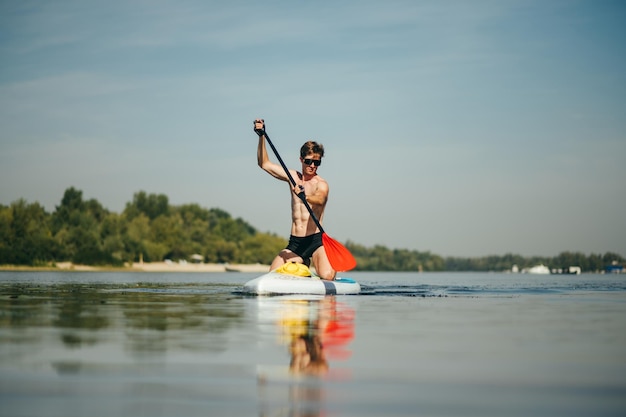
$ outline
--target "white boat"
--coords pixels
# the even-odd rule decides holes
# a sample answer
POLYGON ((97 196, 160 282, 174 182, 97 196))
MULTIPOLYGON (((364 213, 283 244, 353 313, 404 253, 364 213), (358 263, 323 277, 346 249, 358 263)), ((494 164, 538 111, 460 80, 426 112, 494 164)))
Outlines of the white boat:
POLYGON ((360 284, 352 279, 343 277, 338 277, 334 280, 323 280, 317 276, 313 275, 305 265, 294 263, 287 263, 280 267, 250 281, 244 284, 242 292, 247 294, 264 295, 299 294, 326 295, 348 295, 359 294, 361 289, 360 284))
POLYGON ((551 274, 550 269, 546 266, 542 264, 531 267, 531 268, 528 269, 528 273, 531 274, 551 274))

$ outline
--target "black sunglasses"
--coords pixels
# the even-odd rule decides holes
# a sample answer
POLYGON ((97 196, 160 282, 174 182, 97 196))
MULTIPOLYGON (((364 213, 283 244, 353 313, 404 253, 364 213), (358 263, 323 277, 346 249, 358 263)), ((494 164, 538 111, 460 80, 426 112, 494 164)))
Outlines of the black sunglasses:
POLYGON ((303 159, 304 164, 308 166, 312 164, 317 167, 321 165, 321 159, 313 159, 305 158, 307 159, 303 159))

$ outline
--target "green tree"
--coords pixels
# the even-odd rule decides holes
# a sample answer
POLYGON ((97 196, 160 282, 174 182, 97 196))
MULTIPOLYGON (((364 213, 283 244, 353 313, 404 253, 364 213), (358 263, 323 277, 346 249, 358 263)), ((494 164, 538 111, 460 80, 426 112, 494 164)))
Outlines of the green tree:
POLYGON ((278 253, 286 246, 287 240, 274 235, 258 233, 245 239, 242 243, 238 262, 243 263, 253 263, 270 264, 278 253))
POLYGON ((125 228, 126 226, 123 217, 116 213, 108 213, 102 220, 100 227, 100 237, 102 241, 102 247, 103 251, 109 254, 116 264, 122 264, 127 261, 132 261, 132 257, 125 250, 124 238, 125 228))
POLYGON ((138 215, 143 214, 147 216, 151 220, 163 215, 167 215, 169 212, 169 202, 168 197, 162 194, 148 194, 144 191, 141 191, 134 194, 133 200, 131 203, 127 203, 125 211, 126 216, 131 220, 138 215))
POLYGON ((69 260, 75 263, 99 265, 104 264, 121 264, 123 260, 113 256, 113 252, 103 244, 108 236, 107 245, 114 245, 117 240, 101 232, 101 226, 108 217, 110 213, 95 199, 83 201, 82 192, 70 186, 65 192, 60 204, 52 215, 52 227, 55 240, 62 249, 58 255, 58 260, 69 260))
POLYGON ((132 261, 137 261, 144 260, 144 256, 146 256, 146 261, 150 261, 149 255, 147 252, 147 244, 149 240, 151 231, 150 228, 150 220, 145 214, 141 213, 127 223, 126 232, 123 236, 124 246, 132 261))
POLYGON ((149 240, 159 247, 161 247, 165 250, 160 254, 161 258, 155 259, 156 254, 151 254, 150 259, 155 260, 161 260, 165 257, 176 259, 186 259, 190 254, 187 253, 188 249, 186 233, 185 233, 183 221, 178 213, 168 215, 162 215, 153 220, 150 224, 149 240))
POLYGON ((49 226, 49 217, 44 208, 38 203, 29 204, 23 198, 6 207, 1 207, 0 212, 0 263, 8 264, 33 265, 44 263, 53 259, 56 247, 52 238, 49 226))

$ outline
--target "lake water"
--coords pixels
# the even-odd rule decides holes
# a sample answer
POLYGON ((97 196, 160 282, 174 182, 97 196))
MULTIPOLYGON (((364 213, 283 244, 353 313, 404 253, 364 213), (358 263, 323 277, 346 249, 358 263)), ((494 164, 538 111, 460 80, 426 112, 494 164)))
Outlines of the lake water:
POLYGON ((569 276, 480 273, 349 273, 363 285, 363 295, 326 297, 249 297, 239 293, 242 284, 259 274, 223 273, 0 272, 0 416, 153 416, 626 416, 626 275, 590 275, 569 276))

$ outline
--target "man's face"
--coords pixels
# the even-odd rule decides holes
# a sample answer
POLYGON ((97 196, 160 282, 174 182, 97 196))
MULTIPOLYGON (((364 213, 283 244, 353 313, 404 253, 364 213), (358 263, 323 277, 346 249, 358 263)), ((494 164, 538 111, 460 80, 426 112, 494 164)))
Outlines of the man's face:
POLYGON ((321 163, 321 155, 314 153, 306 155, 304 158, 300 157, 304 174, 305 173, 311 175, 316 173, 317 169, 321 163))

